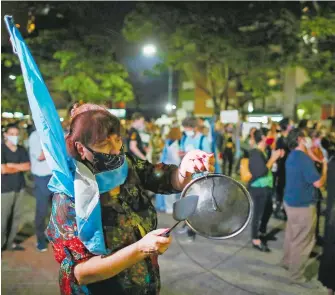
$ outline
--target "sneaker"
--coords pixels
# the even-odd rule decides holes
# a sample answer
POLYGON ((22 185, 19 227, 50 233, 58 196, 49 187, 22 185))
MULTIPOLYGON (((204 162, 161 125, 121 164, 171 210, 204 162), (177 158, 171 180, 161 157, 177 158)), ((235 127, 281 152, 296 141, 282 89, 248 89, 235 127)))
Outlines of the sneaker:
POLYGON ((46 252, 48 250, 46 246, 47 245, 45 245, 38 243, 37 242, 36 247, 37 251, 42 252, 46 252))
POLYGON ((10 249, 12 251, 24 251, 25 249, 24 247, 18 244, 14 243, 13 243, 10 249))

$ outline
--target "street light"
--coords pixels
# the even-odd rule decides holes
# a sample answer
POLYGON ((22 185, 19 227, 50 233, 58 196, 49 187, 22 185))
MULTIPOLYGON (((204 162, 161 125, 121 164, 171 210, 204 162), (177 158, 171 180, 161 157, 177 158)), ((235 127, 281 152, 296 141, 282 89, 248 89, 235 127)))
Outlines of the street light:
POLYGON ((9 79, 14 80, 16 79, 16 76, 14 75, 9 75, 9 79))
POLYGON ((165 108, 167 112, 171 112, 171 111, 176 109, 176 106, 171 104, 172 103, 168 103, 165 108))
POLYGON ((146 56, 154 56, 156 54, 157 50, 156 46, 152 44, 148 44, 144 46, 143 49, 143 54, 146 56))
MULTIPOLYGON (((171 66, 169 66, 168 71, 168 104, 171 105, 172 105, 172 97, 173 79, 173 70, 171 66)), ((145 44, 142 50, 144 56, 150 57, 155 55, 157 52, 157 47, 153 44, 145 44)))
POLYGON ((252 102, 249 102, 248 107, 248 112, 251 113, 252 113, 254 109, 253 104, 252 102))

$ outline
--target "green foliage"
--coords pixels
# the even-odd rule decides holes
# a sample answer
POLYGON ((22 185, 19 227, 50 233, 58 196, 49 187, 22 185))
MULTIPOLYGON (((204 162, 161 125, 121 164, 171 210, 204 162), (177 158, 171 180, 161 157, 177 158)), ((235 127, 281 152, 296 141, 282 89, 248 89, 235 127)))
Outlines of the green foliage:
MULTIPOLYGON (((120 64, 115 61, 113 49, 108 44, 112 43, 102 35, 78 35, 78 31, 56 30, 50 31, 44 30, 39 32, 38 36, 26 40, 45 80, 51 94, 55 99, 56 106, 63 103, 62 107, 66 107, 65 103, 71 103, 75 101, 82 100, 88 102, 103 103, 108 101, 119 102, 126 102, 131 101, 134 97, 132 86, 127 80, 128 74, 125 68, 120 64), (57 101, 58 97, 62 100, 57 101)), ((22 97, 25 92, 22 76, 18 76, 15 82, 11 87, 7 86, 7 96, 3 97, 3 101, 10 97, 15 96, 22 97)), ((2 54, 2 65, 10 67, 18 64, 18 60, 16 56, 12 54, 2 54)), ((11 97, 11 102, 4 101, 8 107, 14 107, 17 103, 11 97)), ((26 98, 22 99, 26 102, 26 98)))
MULTIPOLYGON (((126 81, 128 74, 122 65, 116 63, 113 59, 112 54, 93 55, 88 49, 79 46, 73 50, 60 50, 55 52, 53 58, 59 61, 60 75, 53 78, 53 87, 62 91, 66 91, 70 96, 72 101, 79 100, 98 102, 103 102, 110 99, 116 102, 127 102, 133 99, 132 86, 126 81)), ((76 43, 71 45, 75 47, 76 43)))
POLYGON ((334 14, 329 14, 327 17, 319 16, 316 17, 311 19, 307 17, 302 18, 301 25, 302 32, 305 34, 311 35, 315 37, 322 37, 320 38, 335 36, 335 14, 333 13, 334 14))
POLYGON ((3 65, 7 68, 10 68, 14 66, 14 65, 18 65, 19 63, 18 59, 14 56, 16 55, 5 53, 1 53, 1 61, 3 65))
POLYGON ((334 11, 319 8, 317 16, 313 17, 303 16, 301 23, 301 37, 303 40, 300 52, 298 56, 298 60, 301 66, 304 67, 309 78, 308 82, 303 85, 300 90, 303 93, 312 93, 315 98, 327 101, 335 101, 335 77, 334 73, 335 65, 335 15, 334 11))

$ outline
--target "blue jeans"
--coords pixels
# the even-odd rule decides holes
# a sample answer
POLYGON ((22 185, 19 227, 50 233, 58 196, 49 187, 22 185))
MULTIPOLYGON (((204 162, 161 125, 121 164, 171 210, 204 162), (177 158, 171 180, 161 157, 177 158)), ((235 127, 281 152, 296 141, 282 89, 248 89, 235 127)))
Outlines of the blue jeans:
POLYGON ((35 227, 37 240, 37 243, 42 246, 46 246, 46 238, 44 232, 46 228, 45 220, 48 214, 48 210, 51 202, 52 193, 47 186, 50 181, 51 175, 47 176, 38 176, 34 175, 34 180, 35 184, 34 191, 34 195, 36 199, 35 223, 35 227))

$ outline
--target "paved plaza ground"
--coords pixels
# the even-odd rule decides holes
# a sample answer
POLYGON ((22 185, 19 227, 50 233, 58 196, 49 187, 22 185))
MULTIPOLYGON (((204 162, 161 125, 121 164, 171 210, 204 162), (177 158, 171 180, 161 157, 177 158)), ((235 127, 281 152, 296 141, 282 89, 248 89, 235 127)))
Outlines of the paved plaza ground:
MULTIPOLYGON (((272 253, 262 253, 255 250, 250 246, 249 238, 250 229, 248 228, 239 236, 230 240, 220 241, 209 240, 198 236, 193 243, 189 242, 184 235, 174 233, 172 245, 166 253, 159 258, 161 270, 162 290, 160 295, 242 295, 253 294, 276 295, 288 295, 293 294, 312 295, 327 294, 326 289, 312 290, 306 289, 299 286, 290 284, 287 272, 278 265, 282 256, 282 248, 284 233, 284 223, 273 219, 270 223, 270 228, 279 240, 269 243, 272 253)), ((35 207, 35 199, 27 193, 25 201, 24 225, 18 238, 22 240, 27 250, 23 252, 12 252, 6 251, 2 252, 1 285, 1 295, 54 295, 59 294, 58 283, 58 265, 54 260, 50 245, 48 252, 40 253, 35 250, 35 236, 31 236, 33 232, 33 222, 35 207)), ((315 280, 319 263, 315 257, 309 260, 308 275, 315 280)), ((159 223, 161 227, 171 226, 174 222, 170 215, 159 214, 159 223)), ((317 247, 316 252, 321 251, 317 247)))

